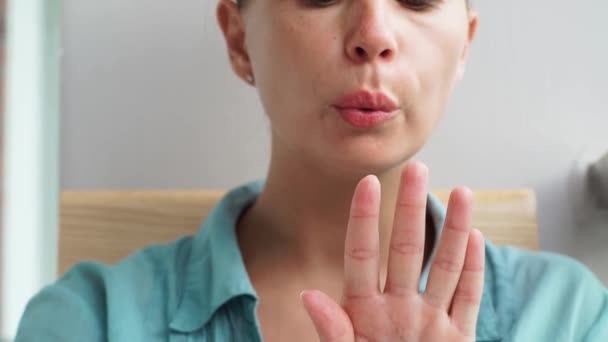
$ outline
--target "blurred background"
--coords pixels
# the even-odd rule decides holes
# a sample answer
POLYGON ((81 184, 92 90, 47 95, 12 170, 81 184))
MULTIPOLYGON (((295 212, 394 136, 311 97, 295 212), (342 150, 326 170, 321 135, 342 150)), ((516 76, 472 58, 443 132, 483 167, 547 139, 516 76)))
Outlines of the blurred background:
MULTIPOLYGON (((9 0, 7 50, 7 101, 4 126, 5 175, 0 278, 2 285, 1 336, 10 336, 22 309, 21 305, 39 286, 52 281, 56 264, 56 196, 62 189, 227 189, 250 180, 263 177, 269 160, 269 129, 255 90, 236 78, 230 70, 222 38, 215 20, 215 0, 183 0, 178 3, 158 0, 49 0, 9 0), (24 277, 16 287, 15 271, 24 277)), ((608 151, 608 42, 607 2, 598 0, 564 1, 540 0, 532 2, 473 1, 480 14, 480 25, 465 78, 455 91, 443 121, 418 158, 429 164, 432 189, 448 189, 462 184, 477 189, 531 188, 537 193, 541 249, 573 256, 587 265, 608 285, 608 220, 604 211, 589 205, 584 182, 587 166, 608 151)))

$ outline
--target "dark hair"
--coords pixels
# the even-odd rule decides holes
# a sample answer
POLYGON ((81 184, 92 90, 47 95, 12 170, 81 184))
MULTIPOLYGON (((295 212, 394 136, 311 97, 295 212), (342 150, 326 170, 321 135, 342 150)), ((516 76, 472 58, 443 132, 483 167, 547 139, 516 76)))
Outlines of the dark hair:
MULTIPOLYGON (((243 7, 244 3, 248 0, 236 0, 236 2, 239 7, 243 7)), ((471 1, 470 0, 466 0, 467 9, 468 8, 472 7, 470 5, 471 1)))

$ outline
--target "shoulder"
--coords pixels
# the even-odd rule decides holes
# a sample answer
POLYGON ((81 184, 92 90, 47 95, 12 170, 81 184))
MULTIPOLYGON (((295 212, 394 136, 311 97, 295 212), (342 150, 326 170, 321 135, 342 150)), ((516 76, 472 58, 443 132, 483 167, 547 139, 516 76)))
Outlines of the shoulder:
POLYGON ((574 285, 576 286, 584 284, 583 280, 594 282, 599 282, 595 275, 582 263, 570 257, 563 255, 550 252, 540 251, 533 251, 507 246, 497 246, 487 243, 486 248, 488 258, 495 270, 504 276, 515 279, 520 278, 532 278, 537 280, 546 278, 557 277, 563 278, 564 276, 575 276, 579 279, 572 279, 569 277, 570 281, 566 281, 563 285, 574 285))
POLYGON ((487 243, 486 248, 487 257, 498 280, 510 282, 512 288, 523 290, 529 290, 551 282, 551 289, 559 290, 573 290, 581 288, 595 289, 599 292, 605 292, 605 288, 600 281, 587 266, 572 258, 564 255, 541 251, 531 251, 518 248, 504 246, 498 247, 487 243))
POLYGON ((497 247, 487 243, 486 249, 489 275, 492 279, 489 283, 491 288, 486 290, 491 292, 497 311, 505 328, 514 336, 528 339, 533 337, 545 340, 562 340, 556 335, 551 335, 558 331, 561 338, 568 336, 569 340, 580 340, 596 333, 608 334, 608 331, 599 332, 599 324, 608 323, 608 291, 598 278, 584 265, 578 261, 567 256, 546 252, 536 252, 510 247, 497 247))
POLYGON ((183 285, 183 277, 192 246, 192 238, 186 237, 164 245, 153 245, 138 251, 114 265, 107 265, 94 262, 81 262, 70 269, 55 283, 44 288, 30 300, 20 321, 16 341, 28 341, 49 340, 49 336, 54 337, 49 341, 100 341, 108 339, 107 332, 109 325, 113 330, 128 326, 132 340, 139 340, 138 327, 152 323, 166 327, 167 316, 177 307, 179 290, 183 285), (152 306, 156 310, 146 310, 152 306))

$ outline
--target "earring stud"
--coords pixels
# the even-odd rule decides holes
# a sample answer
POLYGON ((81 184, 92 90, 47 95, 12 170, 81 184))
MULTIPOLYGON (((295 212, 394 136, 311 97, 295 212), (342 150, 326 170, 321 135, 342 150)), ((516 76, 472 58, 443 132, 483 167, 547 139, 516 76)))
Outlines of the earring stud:
POLYGON ((252 74, 248 74, 246 77, 247 82, 252 83, 254 82, 254 78, 252 74))

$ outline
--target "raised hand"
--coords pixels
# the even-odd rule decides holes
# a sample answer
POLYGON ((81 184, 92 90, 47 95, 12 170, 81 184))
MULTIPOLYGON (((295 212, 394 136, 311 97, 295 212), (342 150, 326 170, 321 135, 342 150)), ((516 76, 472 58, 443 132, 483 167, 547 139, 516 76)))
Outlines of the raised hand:
POLYGON ((428 170, 423 163, 413 162, 408 164, 402 173, 391 238, 385 289, 380 289, 379 240, 378 228, 380 201, 380 185, 376 176, 368 176, 361 180, 357 186, 352 201, 345 245, 345 276, 342 300, 340 305, 321 291, 313 290, 303 292, 302 301, 316 328, 321 342, 384 341, 474 341, 476 324, 483 288, 484 264, 484 241, 480 231, 471 228, 472 193, 467 188, 456 188, 450 195, 445 224, 436 254, 433 260, 425 292, 418 293, 420 275, 424 256, 425 222, 428 179, 428 170))

